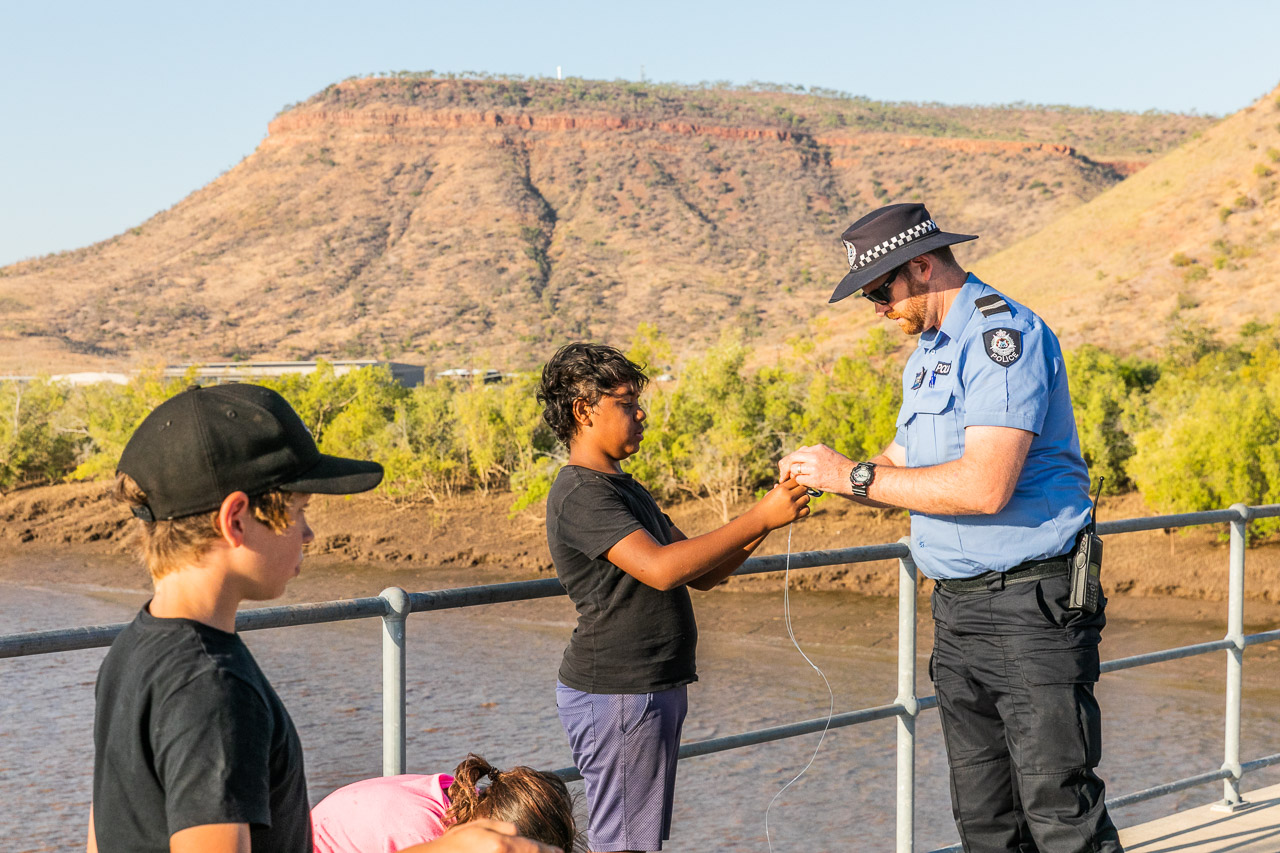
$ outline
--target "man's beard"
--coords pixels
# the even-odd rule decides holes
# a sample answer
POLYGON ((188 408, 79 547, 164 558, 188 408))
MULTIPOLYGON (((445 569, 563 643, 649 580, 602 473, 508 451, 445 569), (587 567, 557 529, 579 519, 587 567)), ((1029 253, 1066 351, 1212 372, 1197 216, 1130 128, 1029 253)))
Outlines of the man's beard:
MULTIPOLYGON (((924 330, 926 318, 926 298, 924 293, 912 293, 901 305, 899 309, 885 313, 885 317, 891 320, 900 321, 899 326, 906 335, 913 336, 921 334, 924 330)), ((914 286, 911 290, 915 290, 914 286)))

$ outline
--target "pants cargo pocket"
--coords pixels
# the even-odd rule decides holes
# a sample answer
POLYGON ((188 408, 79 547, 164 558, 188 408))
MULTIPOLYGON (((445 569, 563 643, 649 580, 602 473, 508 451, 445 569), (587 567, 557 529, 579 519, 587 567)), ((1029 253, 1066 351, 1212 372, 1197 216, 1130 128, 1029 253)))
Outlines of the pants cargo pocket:
POLYGON ((1017 739, 1022 754, 1017 762, 1022 770, 1034 772, 1055 772, 1075 768, 1096 767, 1101 757, 1101 717, 1092 687, 1099 677, 1099 660, 1096 647, 1036 650, 1018 658, 1018 668, 1024 683, 1018 687, 1025 692, 1018 704, 1017 724, 1023 736, 1017 739))

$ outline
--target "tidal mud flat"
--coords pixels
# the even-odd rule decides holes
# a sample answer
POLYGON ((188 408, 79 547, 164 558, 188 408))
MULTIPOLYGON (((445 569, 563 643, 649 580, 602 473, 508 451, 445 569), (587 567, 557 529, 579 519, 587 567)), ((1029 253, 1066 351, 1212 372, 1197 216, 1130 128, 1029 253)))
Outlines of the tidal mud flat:
MULTIPOLYGON (((555 715, 552 686, 561 651, 574 622, 567 599, 560 598, 411 616, 408 630, 408 771, 447 771, 471 750, 497 763, 556 768, 572 763, 555 715)), ((91 777, 94 674, 105 650, 95 649, 0 662, 0 848, 19 851, 71 850, 82 844, 91 777)), ((289 707, 304 742, 312 802, 345 783, 379 774, 381 757, 380 628, 377 619, 253 632, 245 637, 289 707)), ((787 638, 778 591, 714 591, 695 598, 700 623, 699 682, 693 686, 686 740, 694 741, 825 715, 832 699, 787 638)), ((1224 659, 1222 653, 1106 676, 1097 690, 1104 709, 1106 751, 1102 772, 1114 794, 1217 768, 1222 759, 1224 659)), ((830 732, 810 772, 775 805, 770 824, 776 849, 889 849, 893 835, 894 722, 881 722, 830 732)), ((765 850, 762 812, 774 793, 804 766, 818 741, 814 735, 686 761, 681 766, 673 849, 765 850)), ((138 569, 124 557, 63 553, 0 558, 0 633, 126 621, 147 598, 138 569)), ((831 681, 835 713, 892 702, 896 684, 896 601, 841 591, 792 589, 792 615, 798 641, 831 681)), ((1103 645, 1104 659, 1223 636, 1222 605, 1180 599, 1113 599, 1103 645)), ((405 570, 314 559, 290 588, 289 602, 368 596, 392 583, 415 589, 464 585, 475 580, 475 569, 405 570)), ((1242 749, 1246 759, 1280 750, 1280 650, 1267 645, 1246 652, 1242 749)), ((933 848, 952 841, 944 758, 936 715, 926 711, 917 727, 918 839, 933 848)), ((1216 784, 1125 810, 1116 816, 1123 826, 1220 797, 1216 784)), ((922 614, 918 635, 917 692, 926 696, 930 625, 922 614)), ((1270 629, 1280 622, 1280 607, 1250 602, 1248 631, 1270 629)), ((1280 781, 1280 768, 1250 775, 1249 788, 1280 781)))

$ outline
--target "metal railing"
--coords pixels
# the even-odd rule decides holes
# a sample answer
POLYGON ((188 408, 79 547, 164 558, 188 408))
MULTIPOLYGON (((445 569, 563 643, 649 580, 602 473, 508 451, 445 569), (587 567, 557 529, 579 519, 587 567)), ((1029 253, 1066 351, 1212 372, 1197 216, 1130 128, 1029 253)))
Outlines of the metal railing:
MULTIPOLYGON (((1223 640, 1172 648, 1104 662, 1102 674, 1224 650, 1227 654, 1224 761, 1220 768, 1107 800, 1113 810, 1222 779, 1224 794, 1217 807, 1230 811, 1243 805, 1239 783, 1247 772, 1280 763, 1280 752, 1244 762, 1239 759, 1243 653, 1247 646, 1280 641, 1280 630, 1244 635, 1243 627, 1246 527, 1255 518, 1280 517, 1280 505, 1248 506, 1239 503, 1225 510, 1128 519, 1098 524, 1098 533, 1107 535, 1218 523, 1230 524, 1228 628, 1223 640)), ((383 775, 402 774, 406 763, 405 639, 408 614, 560 596, 566 594, 556 578, 413 593, 393 586, 379 596, 331 602, 270 607, 241 612, 236 619, 237 630, 243 631, 379 617, 383 625, 383 775)), ((837 714, 829 722, 832 729, 894 717, 897 721, 897 815, 896 852, 909 853, 914 850, 915 724, 920 712, 937 707, 936 698, 915 696, 916 672, 917 571, 904 540, 895 543, 793 554, 788 558, 793 569, 897 559, 899 587, 898 693, 893 703, 837 714)), ((0 659, 108 646, 127 623, 0 635, 0 659)), ((682 745, 678 757, 684 759, 816 732, 828 725, 826 717, 776 726, 682 745)), ((737 575, 783 571, 788 557, 777 555, 748 559, 737 575)), ((568 780, 581 778, 574 767, 556 771, 568 780)), ((957 845, 933 853, 961 850, 957 845)))

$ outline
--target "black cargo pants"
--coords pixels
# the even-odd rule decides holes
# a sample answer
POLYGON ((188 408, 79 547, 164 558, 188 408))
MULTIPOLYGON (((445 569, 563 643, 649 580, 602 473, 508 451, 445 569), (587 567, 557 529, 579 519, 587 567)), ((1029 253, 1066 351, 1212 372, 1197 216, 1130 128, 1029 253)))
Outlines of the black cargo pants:
POLYGON ((966 853, 1120 853, 1122 848, 1104 803, 1104 784, 1094 771, 1101 758, 1101 719, 1092 688, 1099 675, 1099 642, 1106 602, 1096 615, 1066 609, 1068 585, 1065 575, 1005 585, 998 579, 987 589, 954 593, 938 585, 931 598, 936 640, 929 673, 935 684, 949 764, 953 813, 966 853))

